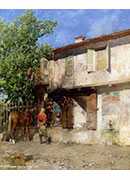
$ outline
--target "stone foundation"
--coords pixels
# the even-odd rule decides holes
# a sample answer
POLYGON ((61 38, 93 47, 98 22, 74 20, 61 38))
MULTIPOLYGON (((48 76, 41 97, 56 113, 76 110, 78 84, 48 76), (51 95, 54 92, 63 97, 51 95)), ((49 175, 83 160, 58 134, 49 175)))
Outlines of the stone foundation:
POLYGON ((101 87, 97 90, 97 125, 96 130, 88 130, 87 127, 87 120, 88 116, 87 112, 84 108, 80 106, 80 104, 75 101, 74 106, 73 114, 74 120, 74 124, 73 129, 64 129, 61 127, 56 127, 51 129, 50 131, 52 139, 55 142, 72 143, 95 144, 105 144, 112 145, 110 144, 126 145, 130 145, 130 85, 128 82, 127 84, 123 84, 111 86, 107 86, 101 87), (111 122, 111 126, 113 127, 110 127, 110 121, 111 122))
POLYGON ((88 131, 85 129, 71 129, 73 130, 59 128, 57 127, 58 128, 53 128, 50 130, 50 134, 52 138, 53 143, 54 142, 70 143, 74 143, 91 144, 98 144, 99 142, 100 136, 98 132, 96 131, 88 131))

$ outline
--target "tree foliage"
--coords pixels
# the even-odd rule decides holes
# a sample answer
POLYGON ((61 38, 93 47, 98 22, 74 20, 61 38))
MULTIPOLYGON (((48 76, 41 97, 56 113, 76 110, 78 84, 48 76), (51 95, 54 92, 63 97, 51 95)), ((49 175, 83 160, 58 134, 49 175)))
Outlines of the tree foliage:
POLYGON ((24 101, 22 102, 28 101, 32 101, 35 99, 34 90, 34 81, 32 78, 31 80, 27 78, 27 72, 29 68, 33 68, 32 69, 34 72, 39 65, 39 62, 40 58, 44 57, 48 58, 50 56, 52 49, 48 44, 41 45, 38 43, 38 39, 43 36, 52 33, 57 23, 53 21, 47 20, 38 20, 34 15, 32 11, 27 11, 25 14, 20 17, 19 17, 12 23, 5 23, 4 21, 0 20, 0 88, 4 89, 4 90, 8 96, 9 101, 24 101))

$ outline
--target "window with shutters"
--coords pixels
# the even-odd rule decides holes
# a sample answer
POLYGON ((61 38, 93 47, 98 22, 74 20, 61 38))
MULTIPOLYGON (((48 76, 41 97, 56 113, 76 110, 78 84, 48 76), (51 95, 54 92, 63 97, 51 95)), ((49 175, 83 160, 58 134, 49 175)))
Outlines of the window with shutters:
POLYGON ((73 86, 74 82, 74 75, 73 77, 74 73, 74 57, 72 56, 70 56, 66 58, 65 61, 65 76, 64 81, 65 85, 66 83, 70 85, 71 86, 73 86))
POLYGON ((88 49, 87 52, 87 70, 88 72, 92 72, 95 71, 95 50, 93 49, 88 49))
POLYGON ((71 77, 73 74, 73 67, 74 69, 73 60, 73 56, 69 56, 71 57, 67 57, 65 61, 65 74, 67 77, 71 77))
POLYGON ((99 50, 96 51, 96 70, 99 71, 107 70, 110 71, 110 48, 109 44, 108 44, 105 49, 99 50))

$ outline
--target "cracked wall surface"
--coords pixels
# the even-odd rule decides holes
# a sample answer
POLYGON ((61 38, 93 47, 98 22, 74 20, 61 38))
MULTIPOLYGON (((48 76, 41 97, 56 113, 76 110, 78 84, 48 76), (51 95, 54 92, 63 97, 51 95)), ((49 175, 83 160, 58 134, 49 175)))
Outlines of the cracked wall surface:
POLYGON ((94 86, 97 90, 97 126, 96 130, 87 130, 87 113, 75 100, 75 104, 73 112, 74 118, 74 125, 73 130, 65 130, 58 128, 51 131, 55 132, 53 138, 62 141, 66 142, 89 143, 91 144, 96 143, 106 143, 110 144, 113 143, 126 145, 130 145, 130 37, 119 39, 110 42, 109 61, 107 65, 106 62, 106 49, 99 50, 94 52, 95 56, 95 60, 93 61, 96 69, 91 72, 88 72, 88 68, 87 51, 73 56, 61 58, 56 61, 49 61, 49 76, 50 88, 52 91, 58 88, 72 89, 77 88, 88 87, 92 87, 94 86), (112 129, 110 129, 110 123, 112 123, 112 129))

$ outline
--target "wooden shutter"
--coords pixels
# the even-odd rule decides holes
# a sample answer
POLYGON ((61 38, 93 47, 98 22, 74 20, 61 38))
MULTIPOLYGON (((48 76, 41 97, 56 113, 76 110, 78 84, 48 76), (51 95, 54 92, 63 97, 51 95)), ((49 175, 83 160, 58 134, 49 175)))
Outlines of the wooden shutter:
POLYGON ((67 57, 65 61, 65 74, 67 77, 71 77, 73 74, 73 67, 74 69, 73 61, 73 57, 67 57))
POLYGON ((65 74, 64 83, 66 84, 70 84, 68 85, 73 86, 74 80, 74 75, 73 77, 74 73, 74 57, 72 56, 65 58, 65 74))
POLYGON ((87 52, 87 70, 88 72, 95 71, 95 50, 91 49, 88 49, 87 52))
POLYGON ((105 49, 96 51, 96 70, 102 71, 103 70, 109 70, 110 72, 110 47, 109 43, 108 43, 105 49))
POLYGON ((64 107, 62 114, 62 127, 65 128, 69 129, 73 128, 73 104, 70 103, 70 104, 64 107))
POLYGON ((87 129, 90 130, 96 130, 97 124, 97 100, 96 93, 94 93, 88 96, 87 97, 87 129))

